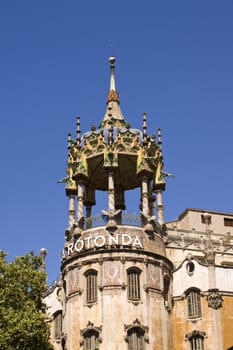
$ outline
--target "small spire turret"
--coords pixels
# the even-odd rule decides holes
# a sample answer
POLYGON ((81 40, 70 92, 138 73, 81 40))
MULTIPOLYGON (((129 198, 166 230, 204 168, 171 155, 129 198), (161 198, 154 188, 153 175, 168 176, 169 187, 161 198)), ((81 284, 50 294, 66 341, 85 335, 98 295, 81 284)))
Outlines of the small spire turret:
POLYGON ((161 128, 158 128, 158 142, 157 143, 159 147, 160 151, 160 157, 162 158, 163 157, 162 146, 162 137, 161 128))
POLYGON ((68 143, 67 149, 70 150, 71 146, 71 135, 69 132, 67 139, 67 145, 68 143))
POLYGON ((45 248, 41 248, 40 251, 40 255, 42 263, 41 264, 41 270, 45 272, 45 258, 47 254, 47 250, 45 248))
POLYGON ((108 92, 107 99, 107 106, 104 117, 101 124, 101 127, 109 127, 109 122, 114 121, 114 126, 125 126, 126 122, 121 110, 120 105, 120 100, 118 92, 116 89, 115 76, 115 64, 116 60, 114 56, 110 56, 112 57, 109 57, 110 69, 110 88, 108 92))
POLYGON ((77 122, 76 126, 77 124, 76 133, 76 138, 78 146, 80 146, 81 140, 81 136, 80 138, 81 133, 80 126, 80 116, 77 116, 77 122))
POLYGON ((146 142, 147 138, 147 126, 146 122, 147 120, 146 116, 146 112, 143 112, 143 126, 142 124, 143 132, 143 141, 146 142))

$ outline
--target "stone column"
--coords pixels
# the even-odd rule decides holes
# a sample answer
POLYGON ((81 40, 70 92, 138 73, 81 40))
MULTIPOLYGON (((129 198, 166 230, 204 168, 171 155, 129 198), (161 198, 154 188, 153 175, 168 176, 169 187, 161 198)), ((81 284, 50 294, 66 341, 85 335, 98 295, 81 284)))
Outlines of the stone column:
POLYGON ((115 210, 115 197, 114 180, 114 171, 111 169, 109 169, 108 172, 108 209, 109 213, 114 212, 115 210))
POLYGON ((213 343, 213 350, 223 350, 222 331, 221 315, 220 311, 221 303, 221 295, 218 290, 216 284, 215 258, 215 254, 213 244, 211 237, 211 232, 210 227, 211 221, 211 217, 207 212, 203 216, 205 221, 206 241, 205 251, 207 264, 208 264, 208 271, 209 287, 207 299, 208 305, 211 309, 211 315, 213 331, 214 337, 215 339, 213 343))
POLYGON ((92 217, 91 219, 92 211, 92 206, 96 204, 95 197, 95 189, 93 185, 90 184, 85 187, 85 195, 84 204, 86 207, 86 228, 91 228, 92 226, 92 217))
POLYGON ((77 197, 78 201, 77 216, 77 220, 80 226, 81 225, 82 227, 82 221, 84 218, 84 183, 82 181, 78 181, 77 186, 77 193, 78 193, 77 197))
POLYGON ((73 225, 75 220, 75 195, 69 195, 69 212, 68 210, 69 222, 68 227, 70 230, 73 225))
POLYGON ((159 224, 162 225, 164 222, 164 209, 162 199, 162 190, 158 190, 156 191, 157 205, 157 219, 159 224))
POLYGON ((45 248, 41 248, 40 251, 40 255, 42 262, 41 266, 41 270, 45 272, 45 258, 47 254, 47 250, 45 248))
POLYGON ((146 175, 142 175, 141 186, 142 204, 142 212, 146 218, 149 214, 149 198, 148 183, 148 179, 146 175))
POLYGON ((122 210, 125 210, 125 205, 124 190, 122 185, 118 184, 116 184, 115 199, 115 209, 117 210, 121 210, 121 211, 118 215, 117 223, 120 224, 122 224, 122 210))
POLYGON ((91 228, 92 226, 92 221, 91 217, 92 207, 89 203, 87 206, 86 204, 86 218, 87 228, 91 228))

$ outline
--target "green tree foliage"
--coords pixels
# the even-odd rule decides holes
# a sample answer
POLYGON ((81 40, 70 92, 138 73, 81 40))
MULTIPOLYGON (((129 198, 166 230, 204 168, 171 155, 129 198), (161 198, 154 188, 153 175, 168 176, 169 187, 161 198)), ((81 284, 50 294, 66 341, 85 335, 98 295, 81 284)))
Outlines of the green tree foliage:
POLYGON ((5 252, 0 251, 0 350, 52 350, 53 348, 49 342, 49 330, 46 321, 45 306, 42 300, 43 294, 46 289, 46 273, 40 269, 41 265, 41 259, 32 253, 23 256, 17 257, 11 262, 7 261, 5 252))

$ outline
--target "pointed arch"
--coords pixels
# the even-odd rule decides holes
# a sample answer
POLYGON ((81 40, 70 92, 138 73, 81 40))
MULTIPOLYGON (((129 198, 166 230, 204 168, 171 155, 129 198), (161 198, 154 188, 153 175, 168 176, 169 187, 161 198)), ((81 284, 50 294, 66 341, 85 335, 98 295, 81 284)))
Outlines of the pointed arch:
POLYGON ((133 323, 129 325, 125 325, 125 329, 126 333, 125 339, 128 344, 128 350, 144 350, 145 348, 145 342, 149 343, 148 338, 148 327, 143 326, 137 318, 133 323))
POLYGON ((88 321, 87 327, 82 330, 81 330, 80 334, 81 334, 80 346, 82 346, 84 350, 95 350, 99 349, 99 344, 102 340, 100 336, 101 330, 102 332, 102 327, 96 327, 92 322, 88 321))

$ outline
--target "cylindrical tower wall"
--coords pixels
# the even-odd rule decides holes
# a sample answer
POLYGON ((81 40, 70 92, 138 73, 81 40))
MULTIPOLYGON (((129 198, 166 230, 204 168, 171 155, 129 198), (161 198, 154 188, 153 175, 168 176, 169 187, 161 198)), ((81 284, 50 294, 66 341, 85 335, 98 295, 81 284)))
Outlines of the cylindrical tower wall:
POLYGON ((85 349, 85 343, 90 333, 97 337, 99 350, 108 348, 110 349, 127 350, 132 340, 132 336, 136 334, 143 345, 143 349, 154 350, 165 350, 172 349, 171 318, 171 305, 168 305, 170 298, 165 302, 165 296, 164 275, 172 279, 172 265, 165 255, 164 243, 160 236, 156 234, 149 238, 142 228, 129 226, 119 226, 115 232, 110 233, 101 227, 84 231, 77 244, 73 241, 73 247, 69 247, 69 253, 63 263, 62 272, 66 287, 65 296, 65 309, 63 313, 63 332, 68 335, 66 342, 67 350, 85 349))

